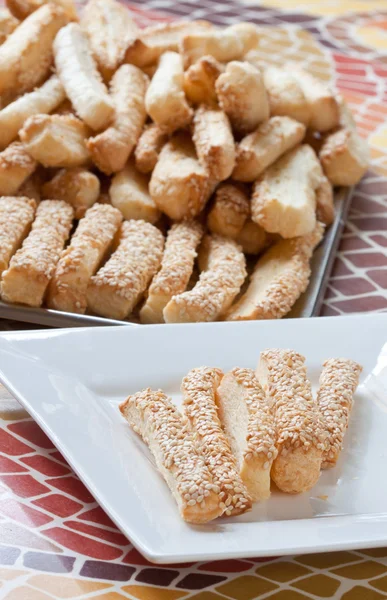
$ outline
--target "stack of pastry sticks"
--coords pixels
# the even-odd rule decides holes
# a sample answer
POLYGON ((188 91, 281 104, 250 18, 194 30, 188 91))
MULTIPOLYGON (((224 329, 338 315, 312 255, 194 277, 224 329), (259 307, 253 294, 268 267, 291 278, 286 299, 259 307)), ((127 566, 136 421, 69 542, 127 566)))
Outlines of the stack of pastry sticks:
POLYGON ((280 69, 261 62, 258 52, 260 33, 256 26, 243 22, 220 30, 206 21, 166 23, 139 30, 129 11, 115 0, 90 0, 79 16, 72 0, 7 0, 8 9, 0 12, 0 181, 1 297, 4 301, 119 319, 136 316, 142 323, 162 323, 279 318, 286 315, 309 282, 311 254, 334 217, 332 186, 356 184, 367 168, 367 149, 342 98, 294 64, 280 69))
POLYGON ((262 351, 257 370, 237 367, 225 374, 218 368, 200 367, 192 370, 182 379, 183 415, 161 390, 155 391, 148 388, 128 397, 120 406, 121 412, 135 432, 141 436, 148 446, 177 503, 182 519, 192 523, 203 523, 220 516, 235 516, 251 509, 252 503, 269 499, 271 479, 282 492, 294 494, 308 491, 317 483, 321 469, 334 467, 339 457, 362 367, 351 359, 328 359, 323 366, 316 398, 312 394, 311 385, 307 377, 304 357, 295 351, 272 349, 262 351))

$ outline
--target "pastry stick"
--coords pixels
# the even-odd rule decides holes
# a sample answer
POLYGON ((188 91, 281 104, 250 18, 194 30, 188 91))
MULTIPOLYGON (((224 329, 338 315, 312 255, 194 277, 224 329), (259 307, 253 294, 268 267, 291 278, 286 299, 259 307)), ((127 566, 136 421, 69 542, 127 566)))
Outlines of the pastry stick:
POLYGON ((311 232, 314 228, 316 223, 316 190, 320 183, 322 174, 321 166, 311 146, 303 145, 288 152, 264 172, 254 185, 251 206, 253 220, 267 231, 271 233, 278 233, 285 238, 289 238, 304 235, 311 232))
POLYGON ((318 223, 314 232, 303 237, 279 241, 267 250, 263 256, 258 260, 246 291, 236 303, 229 309, 224 318, 231 321, 281 318, 287 314, 301 294, 305 291, 309 282, 310 272, 309 260, 315 247, 322 238, 324 227, 318 223))
POLYGON ((237 180, 247 182, 255 181, 263 172, 266 168, 273 164, 278 158, 298 144, 303 140, 305 133, 305 126, 297 121, 285 116, 276 116, 263 123, 253 132, 242 139, 237 146, 236 157, 236 162, 232 177, 237 180))
POLYGON ((235 239, 237 243, 241 246, 243 251, 245 254, 256 255, 260 254, 270 243, 270 235, 265 232, 265 230, 249 218, 248 217, 235 239))
POLYGON ((153 77, 146 93, 145 102, 146 110, 154 122, 160 126, 171 131, 185 126, 191 121, 193 113, 186 100, 183 88, 183 65, 181 56, 175 52, 167 52, 160 57, 158 68, 153 77))
POLYGON ((159 159, 153 171, 150 182, 149 189, 151 196, 161 211, 174 220, 191 219, 198 215, 203 208, 212 190, 211 185, 207 171, 199 162, 197 158, 194 145, 189 135, 183 132, 179 132, 164 146, 159 155, 159 159))
POLYGON ((194 261, 197 255, 196 249, 203 234, 203 228, 198 222, 190 221, 172 225, 168 233, 160 270, 155 276, 149 288, 147 299, 140 312, 141 323, 164 323, 163 310, 173 296, 183 293, 186 289, 193 271, 194 261))
POLYGON ((91 207, 98 199, 100 192, 100 182, 97 176, 84 168, 74 167, 76 168, 62 169, 57 172, 52 179, 44 184, 41 189, 43 198, 54 198, 59 200, 63 200, 73 206, 75 219, 79 219, 83 217, 87 209, 91 207))
POLYGON ((336 358, 338 359, 330 359, 324 362, 322 371, 319 382, 319 389, 317 395, 317 402, 319 407, 324 430, 326 435, 322 466, 323 469, 334 467, 341 452, 344 436, 347 429, 353 404, 353 397, 359 382, 359 376, 362 370, 361 366, 353 360, 336 358))
POLYGON ((116 0, 88 0, 83 12, 81 23, 81 27, 87 34, 91 51, 99 69, 105 81, 109 81, 112 76, 119 66, 123 63, 126 51, 137 38, 139 34, 139 30, 132 18, 128 9, 116 0))
POLYGON ((195 113, 193 124, 193 139, 199 160, 203 166, 208 172, 210 177, 217 181, 222 181, 228 178, 231 174, 233 170, 235 162, 235 144, 229 121, 225 113, 221 110, 209 108, 202 104, 195 113))
POLYGON ((39 171, 34 171, 31 176, 27 178, 19 188, 16 194, 19 197, 26 197, 35 200, 36 204, 39 204, 41 197, 41 192, 42 176, 39 171))
POLYGON ((8 267, 10 259, 21 245, 24 239, 28 233, 35 214, 36 203, 32 200, 26 197, 8 197, 2 196, 0 199, 0 276, 8 267))
POLYGON ((36 212, 36 217, 32 225, 31 231, 21 247, 12 258, 8 268, 3 274, 1 286, 1 296, 4 301, 38 307, 42 304, 47 287, 52 276, 64 245, 69 235, 73 218, 73 208, 63 201, 47 200, 40 203, 36 212))
POLYGON ((210 55, 220 62, 227 62, 239 59, 249 50, 258 44, 258 30, 253 24, 247 23, 240 23, 224 29, 210 29, 203 31, 188 33, 183 36, 179 46, 180 52, 184 58, 185 67, 189 67, 203 56, 210 55))
POLYGON ((71 239, 70 243, 64 251, 61 256, 49 285, 47 297, 47 305, 51 308, 58 310, 83 314, 87 306, 86 293, 88 284, 91 277, 97 270, 107 252, 122 221, 122 215, 117 209, 105 204, 97 204, 86 212, 85 216, 81 219, 75 232, 71 239))
POLYGON ((19 24, 19 19, 12 14, 6 9, 0 9, 0 45, 4 43, 8 36, 16 29, 19 24))
POLYGON ((292 63, 285 67, 296 79, 302 90, 309 108, 310 118, 308 123, 308 127, 317 131, 324 132, 334 128, 339 124, 339 109, 338 104, 334 95, 327 85, 317 79, 296 65, 292 63))
POLYGON ((155 223, 160 218, 160 212, 154 201, 149 193, 148 186, 149 180, 147 176, 138 172, 132 162, 129 162, 123 170, 115 174, 111 182, 109 193, 111 200, 113 206, 120 210, 125 219, 142 219, 151 223, 155 223))
POLYGON ((141 134, 146 118, 146 114, 144 102, 148 79, 141 70, 132 65, 123 65, 116 72, 111 81, 110 91, 115 107, 115 117, 110 127, 103 132, 88 140, 87 146, 94 162, 100 170, 107 174, 122 170, 141 134))
POLYGON ((72 23, 61 29, 56 37, 53 46, 57 73, 76 112, 85 123, 94 130, 99 130, 108 126, 114 115, 114 108, 113 103, 102 80, 90 51, 86 36, 82 31, 79 25, 75 23, 72 23))
POLYGON ((156 124, 151 124, 145 128, 140 137, 134 152, 136 168, 143 173, 148 173, 152 172, 157 163, 160 152, 163 147, 168 140, 168 136, 166 132, 156 124))
POLYGON ((220 422, 216 402, 216 391, 223 377, 222 370, 214 368, 201 367, 192 370, 183 378, 181 388, 183 395, 183 401, 184 411, 206 464, 219 491, 220 506, 223 510, 225 516, 234 516, 242 513, 251 508, 251 499, 245 486, 240 476, 237 461, 233 454, 220 422))
POLYGON ((136 433, 140 435, 149 448, 155 460, 157 467, 164 478, 178 506, 181 517, 187 522, 197 524, 205 523, 221 515, 223 511, 219 503, 218 487, 214 483, 211 475, 197 447, 192 433, 186 421, 170 399, 161 391, 153 391, 149 388, 128 397, 119 407, 122 414, 136 433))
POLYGON ((265 500, 270 496, 270 471, 273 461, 277 455, 277 450, 275 446, 276 438, 274 422, 265 393, 256 378, 253 370, 237 367, 225 375, 222 379, 216 393, 216 401, 221 422, 233 454, 236 459, 240 476, 253 502, 265 500))
POLYGON ((202 57, 185 71, 184 76, 184 89, 187 99, 194 104, 206 104, 212 106, 217 106, 217 97, 215 87, 215 83, 220 74, 224 71, 224 66, 212 56, 208 55, 202 57))
POLYGON ((92 277, 87 290, 87 300, 89 309, 99 315, 115 319, 124 319, 129 315, 143 294, 152 278, 157 271, 161 261, 164 243, 164 238, 160 231, 151 224, 141 220, 130 220, 122 224, 118 248, 104 266, 92 277))
POLYGON ((250 208, 249 197, 244 189, 233 183, 223 183, 216 189, 214 202, 208 214, 207 223, 209 229, 212 233, 235 239, 241 231, 250 213, 250 208))
POLYGON ((224 72, 216 80, 215 87, 220 107, 223 109, 230 119, 233 128, 239 132, 244 134, 252 132, 261 122, 267 120, 270 115, 268 99, 262 76, 261 71, 252 65, 246 62, 233 61, 228 64, 224 72))
POLYGON ((267 394, 274 416, 277 439, 276 444, 278 455, 272 464, 271 477, 280 490, 289 493, 300 493, 311 489, 319 479, 322 456, 324 445, 324 437, 319 416, 317 402, 313 399, 310 382, 307 378, 305 363, 305 358, 297 352, 290 350, 273 350, 262 351, 256 374, 261 385, 267 394))
POLYGON ((331 184, 327 177, 322 176, 321 181, 319 185, 316 190, 316 216, 318 221, 323 223, 328 226, 334 221, 334 208, 333 189, 331 184))
POLYGON ((61 8, 50 3, 44 5, 22 22, 0 47, 0 95, 8 92, 19 94, 32 89, 46 78, 50 71, 53 60, 52 44, 59 29, 67 23, 68 18, 61 8))
MULTIPOLYGON (((14 16, 18 19, 23 20, 42 6, 48 3, 47 0, 6 0, 6 5, 14 16)), ((73 0, 50 0, 50 3, 59 6, 66 14, 69 19, 73 20, 77 20, 77 14, 75 5, 73 0)))
POLYGON ((0 195, 14 195, 27 178, 33 173, 37 165, 36 161, 30 155, 26 150, 24 145, 19 142, 14 142, 5 149, 0 155, 0 195))
POLYGON ((23 127, 24 122, 31 116, 51 112, 64 101, 65 97, 64 89, 58 77, 54 75, 41 86, 41 87, 32 92, 26 93, 0 111, 0 149, 2 150, 17 138, 19 130, 23 127))
POLYGON ((239 292, 246 276, 245 258, 239 246, 232 240, 215 235, 205 238, 199 257, 199 265, 202 271, 198 281, 192 290, 173 297, 164 309, 164 318, 166 323, 201 322, 215 321, 226 311, 239 292))
POLYGON ((287 70, 272 66, 264 68, 264 83, 268 94, 271 116, 288 116, 308 126, 310 118, 310 108, 300 84, 295 76, 287 70))

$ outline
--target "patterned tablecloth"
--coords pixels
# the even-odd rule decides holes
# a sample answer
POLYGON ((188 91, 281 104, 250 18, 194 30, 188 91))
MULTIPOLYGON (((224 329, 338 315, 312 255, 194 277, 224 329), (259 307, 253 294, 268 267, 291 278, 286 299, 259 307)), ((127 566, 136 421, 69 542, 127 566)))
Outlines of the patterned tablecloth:
MULTIPOLYGON (((158 566, 148 563, 113 525, 44 434, 28 415, 4 389, 0 389, 0 598, 10 600, 88 599, 113 600, 128 598, 143 600, 176 600, 183 597, 201 600, 251 600, 255 599, 290 600, 329 598, 352 600, 375 600, 387 597, 387 548, 383 549, 278 558, 219 561, 195 564, 158 566)), ((260 51, 264 59, 280 64, 286 59, 302 61, 310 71, 324 80, 332 78, 353 107, 361 134, 368 137, 372 152, 372 167, 354 194, 351 212, 331 278, 322 314, 333 315, 363 311, 383 311, 387 308, 387 0, 267 0, 260 4, 253 0, 185 0, 181 2, 170 0, 136 0, 130 4, 140 23, 178 18, 207 19, 225 26, 241 19, 264 26, 260 51)), ((2 321, 1 329, 12 328, 11 322, 2 321)))

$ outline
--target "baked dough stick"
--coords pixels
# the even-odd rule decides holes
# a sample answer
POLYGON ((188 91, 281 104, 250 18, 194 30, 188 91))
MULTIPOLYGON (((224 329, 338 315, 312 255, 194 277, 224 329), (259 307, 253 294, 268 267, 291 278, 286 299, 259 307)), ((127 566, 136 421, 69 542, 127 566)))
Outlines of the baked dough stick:
POLYGON ((0 9, 0 44, 3 44, 7 37, 16 29, 19 24, 19 20, 6 9, 0 9))
POLYGON ((197 221, 173 224, 168 233, 160 270, 155 276, 149 288, 147 299, 140 312, 141 323, 164 323, 163 310, 173 296, 183 293, 186 289, 193 271, 194 261, 197 255, 196 249, 201 239, 203 232, 203 228, 197 221))
POLYGON ((334 206, 333 191, 332 186, 330 182, 326 176, 322 176, 321 181, 316 191, 316 214, 317 220, 323 223, 328 226, 334 221, 334 206))
POLYGON ((215 235, 206 237, 200 250, 199 265, 202 270, 198 281, 192 290, 173 297, 164 309, 164 319, 166 323, 203 322, 215 321, 226 311, 239 292, 246 276, 245 258, 239 246, 232 240, 215 235))
POLYGON ((193 124, 193 139, 199 160, 203 166, 208 172, 210 177, 217 181, 222 181, 228 178, 232 173, 235 163, 235 144, 229 121, 226 115, 223 111, 202 105, 199 107, 195 113, 193 124))
POLYGON ((152 174, 149 187, 150 194, 159 209, 173 220, 191 219, 198 215, 203 208, 211 192, 210 180, 207 172, 199 162, 197 158, 194 145, 189 135, 180 131, 163 148, 152 174))
POLYGON ((2 196, 0 199, 0 277, 3 272, 8 267, 10 259, 19 247, 28 233, 34 217, 36 205, 35 201, 25 197, 8 197, 2 196))
POLYGON ((73 206, 75 219, 81 219, 85 214, 86 210, 92 206, 98 199, 100 192, 100 182, 97 176, 84 168, 76 168, 62 169, 56 173, 52 179, 44 184, 41 189, 43 198, 53 198, 65 201, 73 206))
POLYGON ((0 155, 0 195, 14 195, 27 178, 33 173, 37 165, 36 161, 27 152, 24 145, 19 142, 14 142, 5 149, 0 155))
POLYGON ((42 173, 38 170, 33 173, 30 177, 28 177, 20 187, 16 193, 17 197, 26 197, 35 200, 36 204, 39 204, 41 197, 42 173))
POLYGON ((319 382, 319 389, 317 395, 317 400, 326 437, 322 465, 323 469, 330 468, 335 466, 341 451, 345 433, 347 429, 353 404, 353 397, 359 382, 359 376, 362 370, 361 366, 353 360, 337 358, 338 359, 330 359, 324 362, 322 371, 319 382))
POLYGON ((316 224, 316 189, 320 183, 322 174, 321 166, 311 146, 303 145, 287 153, 273 165, 267 169, 254 185, 251 205, 252 219, 270 233, 278 233, 285 238, 289 238, 307 234, 313 230, 316 224))
POLYGON ((291 63, 286 69, 291 72, 296 79, 302 90, 309 108, 310 118, 308 123, 308 127, 317 131, 324 132, 334 128, 339 124, 339 109, 337 101, 333 93, 329 87, 305 71, 291 63))
POLYGON ((62 254, 48 288, 47 305, 51 308, 58 310, 83 314, 87 306, 86 293, 88 284, 91 277, 97 270, 110 246, 122 220, 122 215, 118 210, 106 204, 97 204, 86 212, 85 216, 80 221, 76 230, 71 239, 70 243, 62 254))
POLYGON ((82 31, 79 25, 75 23, 70 23, 59 32, 55 39, 53 47, 54 49, 55 63, 58 75, 65 89, 66 93, 79 117, 94 130, 99 130, 107 127, 114 116, 114 105, 102 80, 90 51, 86 35, 82 31))
POLYGON ((236 164, 232 176, 236 180, 248 182, 255 181, 263 172, 268 167, 276 161, 281 155, 290 150, 304 139, 305 131, 305 126, 297 121, 285 116, 280 117, 276 116, 263 123, 253 132, 242 139, 237 146, 236 157, 236 164))
POLYGON ((63 201, 51 200, 45 200, 39 204, 36 213, 36 217, 32 225, 31 231, 21 247, 11 259, 9 267, 3 274, 1 286, 1 296, 4 301, 38 307, 42 304, 47 287, 52 276, 64 245, 69 235, 73 218, 73 208, 63 201))
POLYGON ((161 391, 153 391, 149 388, 128 397, 119 407, 122 414, 136 433, 140 435, 149 448, 155 460, 157 467, 164 478, 177 504, 182 518, 187 522, 197 524, 205 523, 221 515, 223 511, 219 504, 218 488, 214 483, 211 475, 197 447, 192 433, 186 421, 171 400, 161 391))
POLYGON ((234 240, 242 247, 242 249, 245 254, 258 255, 270 244, 270 235, 265 232, 265 230, 250 219, 247 219, 242 228, 234 240))
POLYGON ((167 141, 168 140, 168 136, 164 130, 154 123, 145 128, 140 137, 134 152, 136 168, 143 173, 150 173, 156 165, 161 150, 167 141))
POLYGON ((247 23, 240 23, 221 30, 217 29, 210 29, 202 31, 187 33, 182 37, 179 47, 184 59, 185 67, 189 67, 203 56, 210 55, 220 62, 226 62, 239 59, 249 50, 257 45, 258 41, 258 30, 253 24, 247 23))
POLYGON ((306 236, 287 240, 281 240, 268 249, 263 256, 259 259, 251 276, 249 285, 246 291, 225 315, 225 320, 233 321, 281 318, 289 312, 295 302, 305 290, 309 282, 310 272, 309 260, 315 247, 322 238, 324 227, 318 223, 314 231, 306 236))
POLYGON ((242 229, 250 213, 250 205, 249 198, 245 190, 241 187, 232 183, 223 183, 216 189, 214 202, 208 214, 207 223, 209 229, 212 233, 235 239, 242 229))
POLYGON ((146 114, 144 102, 148 79, 141 70, 132 65, 123 65, 117 70, 112 79, 110 91, 115 107, 115 117, 111 126, 99 135, 88 140, 87 146, 94 162, 100 170, 109 175, 124 168, 126 162, 141 134, 146 118, 146 114))
POLYGON ((181 56, 175 52, 167 52, 160 57, 157 70, 153 77, 146 93, 145 100, 146 110, 156 124, 171 131, 185 126, 191 121, 193 113, 186 100, 183 88, 183 64, 181 56))
MULTIPOLYGON (((10 11, 18 19, 23 20, 42 6, 48 3, 48 0, 6 0, 6 4, 10 11)), ((73 0, 49 0, 50 3, 58 6, 64 10, 69 19, 73 20, 77 20, 77 14, 75 5, 73 0)))
POLYGON ((110 318, 122 320, 129 315, 143 294, 152 278, 160 266, 164 243, 164 237, 158 229, 149 223, 141 220, 129 220, 122 224, 118 248, 104 266, 92 277, 87 290, 87 300, 89 309, 96 314, 110 318))
POLYGON ((8 92, 19 94, 32 89, 43 81, 49 74, 53 59, 52 44, 58 30, 66 24, 68 19, 63 10, 59 7, 52 4, 46 4, 41 7, 18 26, 15 30, 0 47, 0 95, 8 92))
POLYGON ((129 162, 123 170, 115 174, 111 182, 109 193, 112 205, 119 209, 126 220, 135 219, 142 219, 151 223, 155 223, 160 218, 161 214, 158 208, 149 193, 148 188, 148 184, 149 180, 147 176, 137 171, 133 163, 129 162))
POLYGON ((271 477, 280 490, 289 493, 300 493, 311 489, 319 479, 324 443, 324 435, 321 424, 317 403, 313 398, 310 383, 307 377, 304 357, 293 350, 278 350, 274 349, 262 351, 256 373, 258 379, 268 397, 274 415, 277 438, 276 443, 278 455, 273 464, 271 471, 271 477))
POLYGON ((126 50, 137 38, 139 34, 139 30, 132 18, 128 9, 120 3, 115 0, 89 0, 84 9, 81 21, 81 27, 87 34, 91 51, 99 69, 105 81, 109 81, 113 74, 124 60, 126 50))
POLYGON ((270 496, 270 471, 273 461, 277 455, 274 419, 264 392, 256 378, 253 370, 237 367, 225 375, 221 381, 216 393, 216 399, 219 417, 232 451, 236 459, 240 476, 253 502, 264 500, 270 496))
POLYGON ((221 370, 216 368, 201 367, 192 370, 183 378, 181 388, 183 395, 183 401, 184 411, 194 434, 195 440, 203 456, 207 466, 219 491, 220 506, 223 510, 225 516, 234 516, 242 513, 251 508, 252 502, 247 490, 239 474, 238 466, 220 422, 216 402, 216 391, 221 381, 223 374, 221 370))
POLYGON ((264 83, 268 94, 271 116, 288 116, 308 126, 310 118, 310 108, 300 84, 298 83, 297 78, 286 70, 274 66, 270 66, 264 69, 264 83))
POLYGON ((215 87, 215 83, 220 74, 224 71, 223 65, 210 55, 201 58, 187 69, 184 74, 184 89, 187 99, 191 102, 198 105, 202 103, 213 106, 217 106, 217 97, 215 87))
POLYGON ((232 125, 235 130, 243 134, 249 133, 254 130, 263 121, 267 120, 270 116, 268 99, 261 72, 254 66, 246 62, 232 61, 226 67, 225 72, 220 75, 216 81, 215 87, 220 107, 223 109, 230 119, 232 125))
POLYGON ((86 140, 88 133, 88 129, 82 121, 76 117, 70 114, 62 115, 43 115, 39 114, 28 118, 23 127, 19 132, 20 138, 24 144, 28 153, 45 167, 74 167, 86 164, 89 160, 89 153, 86 146, 86 140))
POLYGON ((16 139, 19 131, 28 117, 38 114, 50 113, 65 100, 65 94, 64 89, 59 79, 54 75, 39 88, 32 92, 23 95, 0 111, 0 149, 3 149, 16 139))

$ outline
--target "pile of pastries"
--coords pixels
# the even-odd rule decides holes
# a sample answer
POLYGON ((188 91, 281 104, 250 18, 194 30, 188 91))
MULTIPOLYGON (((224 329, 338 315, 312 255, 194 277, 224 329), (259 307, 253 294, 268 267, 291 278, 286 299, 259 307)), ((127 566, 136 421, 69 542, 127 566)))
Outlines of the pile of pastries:
POLYGON ((309 283, 311 255, 334 217, 333 186, 354 185, 367 169, 368 153, 343 98, 295 64, 276 67, 261 62, 259 54, 260 32, 254 24, 241 23, 220 29, 205 21, 165 23, 139 30, 129 11, 116 0, 90 0, 79 16, 72 0, 7 0, 7 8, 0 12, 0 292, 2 301, 81 314, 85 312, 119 320, 136 317, 143 323, 164 323, 279 318, 286 315, 309 283))

